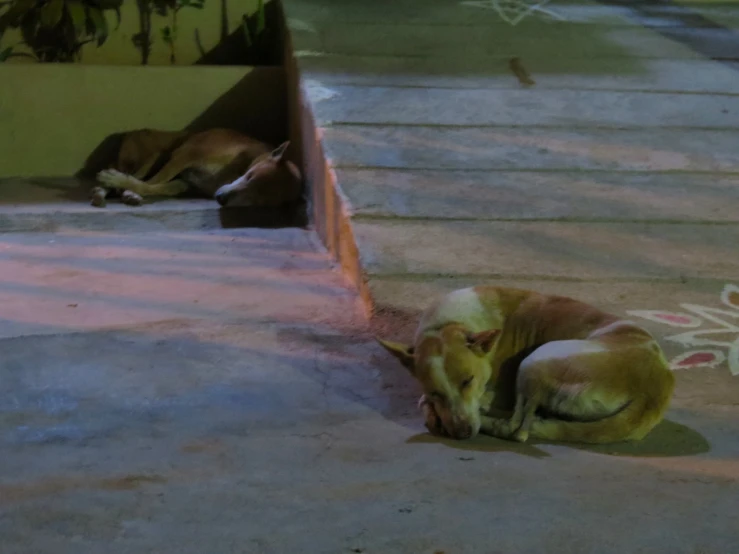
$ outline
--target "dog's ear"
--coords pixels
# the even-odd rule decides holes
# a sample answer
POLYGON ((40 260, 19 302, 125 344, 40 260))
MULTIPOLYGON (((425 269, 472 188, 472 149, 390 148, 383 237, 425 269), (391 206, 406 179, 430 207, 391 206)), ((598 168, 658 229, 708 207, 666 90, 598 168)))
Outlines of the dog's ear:
POLYGON ((415 349, 411 346, 407 346, 396 342, 387 341, 377 338, 377 341, 391 354, 400 361, 401 364, 413 373, 415 364, 413 354, 415 349))
POLYGON ((467 336, 467 343, 469 348, 479 355, 486 355, 492 350, 501 331, 500 329, 491 329, 493 330, 488 330, 477 333, 472 333, 467 336))
POLYGON ((285 153, 290 144, 290 141, 285 141, 280 145, 272 151, 270 155, 274 160, 279 162, 282 161, 285 153))

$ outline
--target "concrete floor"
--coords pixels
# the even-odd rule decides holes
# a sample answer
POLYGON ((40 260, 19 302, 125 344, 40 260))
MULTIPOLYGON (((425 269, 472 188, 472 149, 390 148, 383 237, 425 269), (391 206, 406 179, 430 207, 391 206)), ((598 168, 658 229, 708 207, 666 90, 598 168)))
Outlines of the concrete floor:
POLYGON ((306 231, 261 230, 125 233, 70 230, 62 233, 0 234, 0 286, 2 358, 0 373, 0 537, 3 554, 52 553, 342 553, 506 553, 515 552, 723 554, 733 551, 739 539, 736 516, 739 505, 739 422, 736 397, 726 370, 680 373, 675 406, 666 422, 639 446, 592 449, 559 445, 517 445, 487 438, 456 444, 427 436, 415 408, 416 384, 372 341, 358 302, 306 231))
MULTIPOLYGON (((678 371, 675 397, 667 420, 638 445, 595 448, 548 444, 519 445, 483 437, 462 444, 428 437, 416 410, 417 386, 373 340, 359 302, 304 230, 219 230, 222 215, 212 203, 166 202, 136 210, 115 207, 102 211, 71 202, 64 184, 36 183, 48 196, 47 206, 26 205, 20 192, 0 214, 0 554, 238 553, 501 554, 540 552, 558 554, 729 554, 739 545, 739 381, 724 363, 678 371)), ((707 56, 694 42, 727 33, 709 27, 687 30, 670 11, 645 15, 663 31, 646 27, 630 7, 581 2, 553 4, 568 22, 558 25, 536 20, 510 28, 491 13, 447 0, 350 1, 284 0, 294 35, 302 75, 341 185, 353 206, 353 224, 377 308, 372 329, 405 338, 419 309, 445 290, 483 281, 572 295, 624 316, 633 310, 702 311, 697 330, 723 329, 720 341, 739 341, 739 304, 721 303, 725 285, 738 284, 736 143, 738 71, 707 56), (508 68, 510 56, 520 56, 538 84, 523 89, 508 68)), ((646 320, 673 359, 686 349, 665 338, 686 329, 646 320)), ((736 28, 737 8, 705 5, 705 17, 736 28)))

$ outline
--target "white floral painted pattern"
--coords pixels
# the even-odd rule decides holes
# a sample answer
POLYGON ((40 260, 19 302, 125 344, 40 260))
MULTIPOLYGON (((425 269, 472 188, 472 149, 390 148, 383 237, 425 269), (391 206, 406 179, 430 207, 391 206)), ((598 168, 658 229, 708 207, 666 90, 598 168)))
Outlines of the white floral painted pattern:
POLYGON ((726 361, 731 375, 739 375, 739 286, 732 284, 726 284, 720 296, 721 308, 714 308, 688 303, 679 304, 685 312, 671 312, 655 310, 636 310, 626 312, 631 315, 676 327, 690 330, 665 337, 665 340, 677 343, 687 348, 699 348, 684 352, 670 361, 672 370, 686 369, 698 367, 715 367, 726 361), (705 329, 706 324, 714 325, 705 329))
POLYGON ((494 10, 504 21, 513 26, 515 26, 528 16, 535 13, 545 14, 554 19, 563 20, 563 17, 545 7, 551 0, 465 0, 460 3, 465 6, 494 10))

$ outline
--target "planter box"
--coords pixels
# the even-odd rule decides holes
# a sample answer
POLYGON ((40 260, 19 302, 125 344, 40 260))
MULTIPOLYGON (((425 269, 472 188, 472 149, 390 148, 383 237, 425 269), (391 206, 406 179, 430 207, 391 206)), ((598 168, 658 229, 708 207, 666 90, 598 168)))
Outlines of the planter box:
MULTIPOLYGON (((262 66, 228 65, 238 61, 238 46, 245 39, 238 29, 190 65, 135 65, 131 63, 91 64, 0 63, 0 204, 27 205, 34 203, 82 202, 96 172, 109 165, 116 156, 121 132, 144 127, 167 130, 189 129, 195 131, 219 127, 231 128, 276 145, 289 138, 296 143, 288 154, 300 167, 302 159, 299 134, 290 123, 295 119, 292 95, 288 94, 288 79, 285 68, 284 24, 278 2, 269 2, 274 35, 277 39, 270 58, 276 65, 262 66)), ((285 207, 301 225, 305 224, 305 204, 285 207)), ((240 209, 260 226, 269 223, 269 214, 240 209)), ((236 225, 231 217, 223 226, 236 225)), ((279 221, 287 220, 282 209, 279 221)))

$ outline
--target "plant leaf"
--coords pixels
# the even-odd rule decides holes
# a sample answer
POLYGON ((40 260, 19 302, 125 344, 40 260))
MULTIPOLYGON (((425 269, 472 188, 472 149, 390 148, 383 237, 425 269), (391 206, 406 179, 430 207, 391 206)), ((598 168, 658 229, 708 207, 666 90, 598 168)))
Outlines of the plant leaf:
POLYGON ((72 22, 75 36, 79 37, 86 36, 87 32, 87 19, 85 7, 81 0, 67 0, 66 3, 68 12, 72 22))
POLYGON ((168 44, 172 42, 173 40, 173 35, 172 30, 170 26, 166 26, 162 28, 161 29, 161 36, 163 41, 168 44))
POLYGON ((8 10, 0 16, 0 32, 4 32, 9 27, 15 27, 21 24, 21 19, 35 8, 36 4, 34 0, 17 0, 13 2, 8 10))
POLYGON ((13 51, 13 47, 11 46, 1 50, 0 51, 0 62, 4 62, 5 61, 12 55, 13 51))
POLYGON ((118 10, 122 7, 123 0, 97 0, 95 3, 97 7, 103 10, 110 10, 108 9, 118 10))
POLYGON ((11 5, 8 10, 7 14, 15 18, 21 17, 27 14, 36 8, 36 2, 33 0, 15 0, 11 5))
POLYGON ((60 22, 64 13, 64 0, 50 0, 46 5, 41 8, 40 13, 40 22, 43 27, 52 28, 58 25, 60 22))
MULTIPOLYGON (((121 14, 120 10, 124 0, 95 0, 91 2, 94 6, 100 9, 104 12, 108 10, 113 10, 116 15, 116 29, 120 28, 121 20, 121 14)), ((107 28, 107 21, 106 26, 107 28)))
POLYGON ((265 11, 264 0, 258 0, 257 14, 256 21, 256 36, 260 35, 264 30, 266 26, 265 17, 265 11))
POLYGON ((248 23, 249 23, 248 17, 244 14, 242 17, 242 26, 244 34, 246 45, 249 49, 252 45, 252 41, 248 23))
POLYGON ((88 12, 91 34, 96 38, 98 47, 102 46, 108 38, 109 31, 107 21, 104 13, 101 8, 93 7, 89 7, 88 12))

